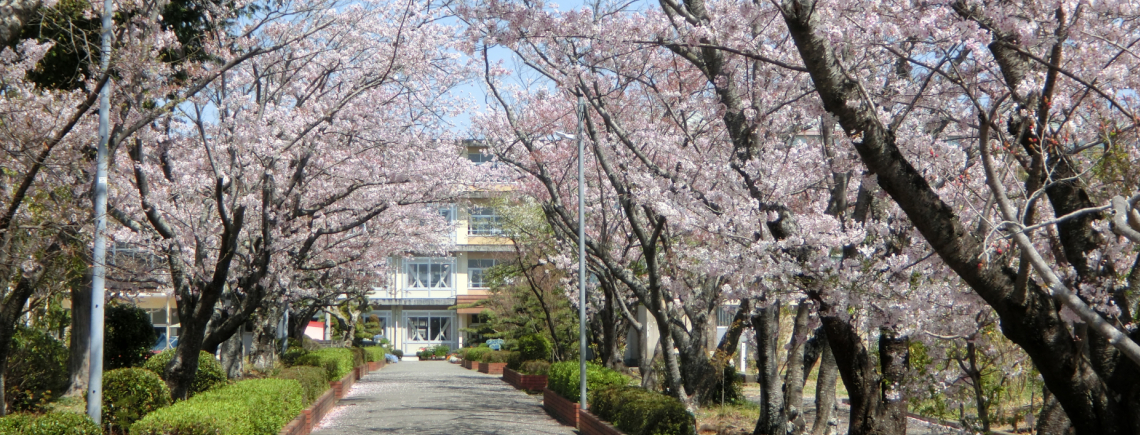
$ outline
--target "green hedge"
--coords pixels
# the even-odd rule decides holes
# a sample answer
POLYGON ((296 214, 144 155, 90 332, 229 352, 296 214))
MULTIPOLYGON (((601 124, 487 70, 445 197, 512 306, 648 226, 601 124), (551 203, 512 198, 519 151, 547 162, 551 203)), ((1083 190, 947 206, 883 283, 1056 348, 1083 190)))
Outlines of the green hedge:
POLYGON ((481 347, 474 347, 472 348, 466 348, 463 358, 469 361, 480 361, 483 354, 491 352, 491 348, 481 347))
POLYGON ((153 412, 134 424, 130 431, 130 435, 198 435, 215 434, 238 435, 275 435, 286 424, 300 413, 303 408, 303 396, 301 384, 297 380, 268 378, 244 381, 196 395, 192 398, 153 412))
POLYGON ((280 379, 291 379, 296 380, 301 384, 303 393, 303 405, 307 406, 317 400, 329 387, 326 377, 326 372, 323 368, 308 366, 296 366, 280 370, 274 377, 280 379))
POLYGON ((66 389, 68 382, 68 370, 67 365, 68 351, 65 345, 46 332, 41 330, 17 325, 11 341, 5 378, 4 388, 9 412, 38 410, 43 404, 53 400, 66 389))
MULTIPOLYGON (((210 353, 202 351, 199 356, 198 366, 195 378, 189 392, 192 395, 203 392, 226 383, 227 376, 219 361, 210 353)), ((142 368, 155 373, 165 380, 165 368, 173 358, 177 349, 168 349, 148 359, 142 368)))
MULTIPOLYGON (((563 397, 575 402, 579 402, 580 392, 580 375, 579 362, 575 361, 553 363, 549 368, 548 379, 548 388, 563 397)), ((597 391, 608 388, 626 386, 629 382, 629 378, 618 372, 593 363, 587 363, 587 385, 588 391, 597 391)))
POLYGON ((613 387, 590 392, 590 411, 599 418, 610 422, 621 431, 631 435, 689 435, 695 433, 695 417, 687 411, 682 403, 678 400, 660 393, 648 391, 638 387, 613 387))
POLYGON ((367 362, 377 362, 384 361, 387 353, 383 347, 374 346, 372 347, 367 347, 363 348, 366 358, 367 362))
POLYGON ((482 353, 478 361, 482 363, 504 363, 508 362, 511 352, 507 351, 494 351, 493 350, 482 353))
POLYGON ((310 352, 296 359, 296 365, 301 365, 319 367, 326 369, 326 380, 331 382, 342 378, 353 370, 356 365, 355 362, 357 355, 351 350, 347 348, 322 348, 310 352))
POLYGON ((540 334, 531 334, 519 338, 517 344, 517 350, 520 352, 522 361, 542 360, 549 360, 552 346, 549 340, 540 334))
POLYGON ((102 430, 84 414, 65 412, 54 412, 40 415, 15 414, 0 418, 0 434, 11 435, 102 435, 102 430))
POLYGON ((124 431, 132 424, 151 412, 170 404, 170 392, 163 380, 156 374, 148 370, 137 368, 122 368, 106 372, 103 376, 103 392, 102 421, 124 431))
POLYGON ((548 375, 551 364, 547 361, 541 360, 537 360, 533 361, 528 361, 521 364, 518 371, 524 374, 531 375, 548 375))

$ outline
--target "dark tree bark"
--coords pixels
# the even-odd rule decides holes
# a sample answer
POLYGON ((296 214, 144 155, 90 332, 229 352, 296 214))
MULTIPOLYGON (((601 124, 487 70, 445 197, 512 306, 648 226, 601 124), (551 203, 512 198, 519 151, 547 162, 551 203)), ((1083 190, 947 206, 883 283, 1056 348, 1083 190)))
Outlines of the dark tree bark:
POLYGON ((1036 429, 1036 434, 1041 435, 1070 435, 1071 424, 1067 416, 1054 395, 1050 393, 1047 387, 1043 387, 1043 406, 1038 416, 1035 428, 1031 427, 1030 429, 1036 429))
POLYGON ((811 430, 811 435, 826 435, 835 415, 836 402, 835 389, 838 376, 838 368, 825 332, 817 335, 820 346, 820 364, 817 378, 815 403, 816 409, 816 417, 811 430))
POLYGON ((83 274, 81 279, 71 282, 71 328, 69 340, 69 356, 68 360, 69 380, 69 387, 64 396, 80 396, 85 394, 88 384, 90 365, 90 345, 91 295, 91 272, 83 274))
POLYGON ((753 435, 783 435, 785 431, 785 410, 783 400, 781 380, 778 373, 779 365, 778 355, 780 302, 776 300, 770 306, 760 306, 755 309, 751 321, 756 335, 757 347, 757 363, 759 371, 758 380, 761 386, 760 414, 753 435))
POLYGON ((810 312, 810 305, 808 300, 804 299, 799 301, 795 318, 793 324, 793 330, 787 358, 788 362, 784 382, 784 403, 787 421, 791 424, 792 432, 796 434, 804 433, 806 422, 802 412, 803 390, 806 377, 803 364, 797 363, 804 361, 805 345, 808 338, 808 320, 810 312))
POLYGON ((903 386, 908 368, 909 340, 904 337, 897 337, 888 329, 881 329, 878 344, 881 376, 877 372, 870 354, 856 330, 851 324, 835 315, 821 315, 829 344, 850 399, 850 417, 848 433, 852 435, 897 435, 906 433, 906 404, 903 386))
MULTIPOLYGON (((1031 284, 1024 292, 1015 291, 1015 274, 1000 264, 991 263, 984 255, 984 247, 900 151, 893 131, 880 123, 871 102, 865 101, 853 79, 843 73, 830 42, 817 29, 818 14, 811 14, 815 2, 804 0, 789 0, 780 5, 784 20, 825 108, 837 118, 867 168, 876 175, 880 186, 900 207, 946 264, 999 314, 1003 333, 1027 352, 1070 418, 1079 435, 1135 433, 1140 388, 1135 365, 1119 357, 1114 350, 1106 349, 1104 363, 1097 363, 1100 373, 1083 355, 1049 294, 1031 284)), ((835 345, 841 339, 828 328, 841 373, 845 373, 843 355, 835 345)), ((1091 346, 1106 344, 1103 337, 1090 335, 1091 346)), ((995 47, 1004 47, 1006 42, 998 40, 995 47)))
POLYGON ((222 366, 226 373, 228 379, 237 379, 242 377, 243 368, 242 341, 242 334, 232 334, 230 338, 223 342, 221 346, 220 358, 222 366))

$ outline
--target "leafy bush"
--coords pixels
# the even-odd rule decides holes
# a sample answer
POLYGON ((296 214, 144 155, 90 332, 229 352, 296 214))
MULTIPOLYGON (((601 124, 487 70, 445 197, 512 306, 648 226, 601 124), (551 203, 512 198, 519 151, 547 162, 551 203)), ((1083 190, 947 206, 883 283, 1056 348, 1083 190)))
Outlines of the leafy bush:
POLYGON ((65 412, 54 412, 40 415, 15 414, 0 418, 0 433, 11 435, 102 435, 102 430, 84 414, 65 412))
POLYGON ((547 361, 539 360, 523 362, 520 366, 519 371, 524 374, 533 375, 538 375, 543 376, 548 374, 551 364, 547 361))
POLYGON ((440 345, 434 348, 434 355, 440 357, 446 357, 450 352, 450 347, 446 345, 440 345))
POLYGON ((131 435, 186 435, 209 434, 245 435, 273 435, 278 433, 282 427, 299 414, 303 407, 303 396, 301 384, 297 380, 268 378, 243 381, 197 395, 192 398, 153 412, 134 424, 130 431, 131 435))
POLYGON ((148 370, 137 368, 121 368, 105 372, 103 379, 103 396, 102 421, 124 431, 132 424, 147 414, 170 404, 170 392, 163 380, 156 374, 148 370))
POLYGON ((326 379, 326 372, 323 368, 308 366, 297 366, 280 370, 274 377, 280 379, 290 379, 297 380, 300 384, 302 388, 303 398, 303 406, 307 406, 317 400, 329 387, 328 381, 326 379))
POLYGON ((549 360, 552 346, 549 340, 539 334, 531 334, 519 338, 517 343, 518 351, 520 352, 522 361, 541 360, 549 360))
MULTIPOLYGON (((201 393, 217 386, 225 384, 227 376, 219 361, 210 353, 204 351, 200 352, 197 371, 189 392, 190 395, 201 393)), ((159 375, 165 381, 169 381, 165 377, 165 368, 173 358, 177 349, 169 349, 151 357, 142 367, 159 375)))
MULTIPOLYGON (((548 374, 548 388, 563 397, 574 402, 578 402, 580 395, 580 375, 579 362, 568 361, 551 364, 548 374)), ((618 372, 593 363, 587 363, 587 389, 592 392, 607 388, 626 386, 629 382, 629 378, 618 372)))
POLYGON ((727 404, 742 403, 745 399, 742 388, 743 382, 734 366, 726 365, 722 371, 722 376, 717 379, 714 389, 708 399, 711 403, 720 404, 727 404))
POLYGON ((384 361, 386 353, 387 353, 383 347, 372 346, 374 347, 367 347, 362 349, 364 349, 367 361, 371 362, 375 362, 384 361))
POLYGON ((34 410, 63 392, 68 382, 68 371, 66 363, 68 356, 67 350, 63 343, 43 331, 18 325, 11 342, 4 388, 9 411, 34 410))
POLYGON ((590 410, 599 418, 610 422, 623 432, 633 435, 688 435, 695 432, 695 419, 679 400, 660 393, 648 391, 638 387, 624 386, 590 391, 590 410))
POLYGON ((393 349, 391 353, 397 357, 401 359, 403 359, 402 358, 404 354, 402 350, 400 349, 393 349))
POLYGON ((512 351, 508 354, 507 363, 507 367, 511 369, 516 371, 520 370, 521 366, 523 362, 522 353, 518 351, 512 351))
POLYGON ((135 306, 117 303, 112 303, 105 306, 105 314, 104 367, 108 370, 130 367, 139 367, 146 361, 152 347, 157 339, 152 323, 146 311, 135 306))
POLYGON ((353 366, 355 367, 365 365, 367 358, 365 351, 359 347, 352 347, 348 349, 352 352, 353 358, 353 366))
POLYGON ((478 362, 487 363, 503 363, 507 362, 511 352, 507 351, 492 351, 494 350, 483 353, 480 358, 478 362))
POLYGON ((480 361, 484 353, 492 352, 489 348, 481 347, 476 347, 474 348, 468 348, 466 353, 464 357, 465 360, 474 361, 480 361))
POLYGON ((296 364, 318 367, 322 368, 326 370, 326 380, 331 382, 342 378, 354 369, 356 356, 350 349, 344 348, 323 348, 311 352, 297 359, 296 364))

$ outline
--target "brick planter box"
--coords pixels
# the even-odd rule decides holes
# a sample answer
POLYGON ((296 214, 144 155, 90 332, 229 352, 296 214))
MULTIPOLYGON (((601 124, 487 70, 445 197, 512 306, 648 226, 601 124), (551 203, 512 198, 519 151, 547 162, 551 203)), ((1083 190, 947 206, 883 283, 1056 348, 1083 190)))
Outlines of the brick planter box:
POLYGON ((506 368, 507 363, 485 363, 481 362, 477 364, 479 372, 489 374, 502 374, 504 369, 506 368))
POLYGON ((546 411, 562 423, 574 427, 579 427, 579 404, 568 400, 560 396, 547 388, 543 389, 543 406, 546 411))
POLYGON ((624 435, 622 432, 608 423, 601 420, 588 411, 579 411, 579 432, 583 435, 624 435))
POLYGON ((328 389, 319 398, 305 409, 294 419, 281 429, 278 435, 308 435, 319 422, 333 407, 336 401, 335 395, 333 389, 328 389))
POLYGON ((506 367, 503 372, 503 379, 508 383, 518 389, 530 390, 535 391, 540 391, 546 388, 547 380, 547 376, 543 375, 530 375, 522 374, 506 367))
POLYGON ((340 400, 346 394, 357 379, 358 368, 354 368, 341 379, 339 380, 330 382, 330 386, 334 393, 336 400, 340 400))
POLYGON ((463 360, 461 363, 462 367, 466 368, 467 369, 471 369, 472 365, 472 361, 467 360, 463 360))

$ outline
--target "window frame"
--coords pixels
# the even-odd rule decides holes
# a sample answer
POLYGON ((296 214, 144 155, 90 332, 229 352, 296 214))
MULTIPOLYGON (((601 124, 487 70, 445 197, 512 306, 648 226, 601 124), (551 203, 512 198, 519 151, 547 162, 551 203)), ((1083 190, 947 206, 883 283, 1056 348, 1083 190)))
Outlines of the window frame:
POLYGON ((469 257, 467 266, 468 288, 477 289, 481 289, 490 288, 484 284, 486 284, 485 273, 486 270, 499 264, 499 260, 494 258, 486 259, 470 259, 469 257), (472 266, 472 262, 490 262, 490 266, 476 267, 472 266), (479 271, 479 285, 476 285, 475 280, 475 270, 479 271))
POLYGON ((468 235, 479 237, 497 237, 503 235, 502 222, 502 217, 494 207, 470 207, 468 210, 468 235))

